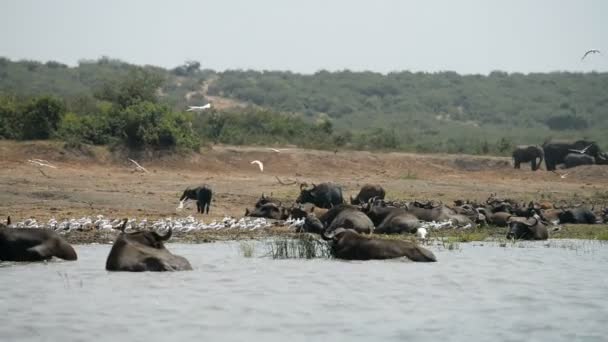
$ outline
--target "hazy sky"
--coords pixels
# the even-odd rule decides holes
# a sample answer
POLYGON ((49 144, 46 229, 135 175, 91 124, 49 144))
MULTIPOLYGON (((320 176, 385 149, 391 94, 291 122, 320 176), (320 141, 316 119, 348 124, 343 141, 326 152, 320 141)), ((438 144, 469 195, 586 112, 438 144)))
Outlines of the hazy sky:
POLYGON ((513 72, 582 71, 608 71, 608 0, 518 0, 514 1, 470 0, 426 0, 422 1, 390 0, 281 0, 151 1, 108 0, 100 1, 70 0, 1 0, 0 5, 0 55, 14 59, 57 60, 74 66, 79 59, 95 59, 104 55, 134 63, 173 67, 187 60, 199 60, 203 67, 219 70, 241 68, 281 70, 309 73, 322 69, 333 70, 351 69, 385 72, 400 70, 425 71, 451 70, 461 73, 487 73, 493 70, 513 72), (591 48, 602 50, 604 55, 593 55, 581 62, 582 53, 591 48))

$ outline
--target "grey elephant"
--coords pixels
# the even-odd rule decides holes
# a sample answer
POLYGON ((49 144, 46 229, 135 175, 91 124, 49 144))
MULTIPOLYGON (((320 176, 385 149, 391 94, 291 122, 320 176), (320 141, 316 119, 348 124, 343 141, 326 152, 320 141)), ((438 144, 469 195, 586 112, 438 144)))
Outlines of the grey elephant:
POLYGON ((563 141, 554 141, 543 144, 543 149, 545 157, 545 163, 547 171, 554 171, 558 164, 564 163, 567 155, 573 153, 586 154, 593 157, 597 157, 601 155, 600 149, 595 142, 584 140, 573 141, 575 142, 563 141))
POLYGON ((512 155, 515 169, 520 169, 520 163, 531 163, 531 170, 535 171, 539 169, 544 157, 544 152, 542 148, 537 145, 520 145, 513 151, 512 155))
POLYGON ((586 165, 590 165, 595 164, 595 158, 591 156, 586 154, 574 153, 568 153, 564 159, 564 167, 567 168, 572 168, 577 166, 586 165))

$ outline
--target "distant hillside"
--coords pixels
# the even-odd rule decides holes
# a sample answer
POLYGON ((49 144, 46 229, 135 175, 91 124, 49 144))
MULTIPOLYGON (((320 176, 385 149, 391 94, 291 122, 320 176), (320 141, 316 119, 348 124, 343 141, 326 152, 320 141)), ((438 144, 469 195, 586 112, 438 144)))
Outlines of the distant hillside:
MULTIPOLYGON (((594 139, 608 148, 608 139, 603 133, 608 127, 608 73, 587 73, 509 74, 496 71, 487 76, 477 75, 459 75, 453 72, 425 73, 398 72, 385 75, 371 72, 333 72, 321 71, 311 75, 271 71, 234 71, 219 72, 201 69, 199 62, 189 62, 171 70, 150 66, 140 67, 160 77, 163 81, 158 93, 160 100, 176 110, 183 110, 187 104, 200 104, 211 100, 219 110, 239 111, 249 105, 268 109, 274 112, 298 116, 306 122, 329 121, 335 130, 345 132, 347 141, 350 133, 365 132, 390 139, 395 148, 422 151, 468 152, 485 153, 500 150, 499 145, 504 145, 504 153, 515 143, 540 143, 547 139, 556 137, 573 138, 585 137, 594 139)), ((93 61, 83 61, 76 67, 71 68, 57 62, 11 61, 0 57, 0 95, 34 96, 50 94, 64 98, 67 103, 81 102, 94 96, 104 84, 123 77, 131 70, 139 67, 106 57, 93 61)))

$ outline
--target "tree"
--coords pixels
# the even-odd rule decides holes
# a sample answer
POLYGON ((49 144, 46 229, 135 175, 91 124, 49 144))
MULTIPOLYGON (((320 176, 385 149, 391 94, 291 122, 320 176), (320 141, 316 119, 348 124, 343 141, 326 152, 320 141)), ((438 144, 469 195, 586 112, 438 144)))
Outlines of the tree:
POLYGON ((38 139, 49 139, 56 130, 60 121, 65 108, 62 102, 58 99, 48 96, 33 99, 32 102, 25 107, 22 120, 23 124, 22 134, 21 138, 25 140, 38 139))

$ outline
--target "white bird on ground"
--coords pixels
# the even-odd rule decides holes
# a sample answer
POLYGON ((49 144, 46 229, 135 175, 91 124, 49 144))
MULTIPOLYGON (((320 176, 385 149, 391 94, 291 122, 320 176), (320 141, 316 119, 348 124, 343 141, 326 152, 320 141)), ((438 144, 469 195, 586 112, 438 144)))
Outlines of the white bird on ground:
POLYGON ((569 173, 567 173, 561 174, 555 171, 551 171, 554 173, 560 176, 560 178, 565 179, 569 173))
POLYGON ((263 170, 264 166, 262 162, 258 160, 254 160, 250 162, 252 163, 250 164, 257 164, 259 167, 261 172, 263 172, 263 170))
POLYGON ((585 154, 586 152, 593 144, 591 144, 581 150, 573 149, 569 149, 569 151, 582 154, 585 154))
POLYGON ((428 231, 424 228, 418 228, 416 232, 416 234, 417 238, 422 239, 426 239, 428 231))
POLYGON ((280 153, 281 151, 281 149, 271 148, 269 148, 270 150, 275 152, 280 153))
POLYGON ((590 54, 601 53, 599 50, 595 49, 591 49, 591 50, 586 51, 584 55, 582 56, 581 61, 588 55, 590 54))
POLYGON ((185 111, 203 111, 211 108, 211 103, 208 103, 202 106, 188 106, 189 108, 185 111))

